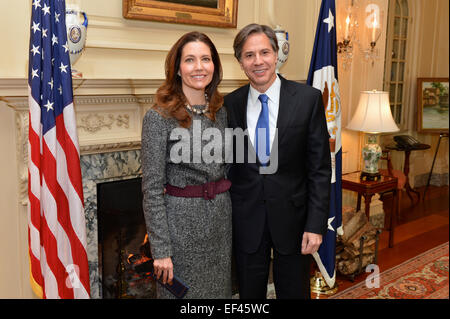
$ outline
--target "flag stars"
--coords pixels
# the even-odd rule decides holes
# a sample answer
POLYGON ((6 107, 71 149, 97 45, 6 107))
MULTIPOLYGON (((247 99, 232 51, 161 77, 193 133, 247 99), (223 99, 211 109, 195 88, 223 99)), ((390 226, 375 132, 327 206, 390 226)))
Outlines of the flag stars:
POLYGON ((42 9, 43 13, 44 11, 44 16, 47 14, 51 15, 50 14, 50 7, 48 7, 44 2, 44 7, 42 9))
POLYGON ((32 22, 33 24, 32 28, 33 30, 34 35, 36 32, 37 31, 41 31, 39 27, 40 23, 37 23, 37 25, 34 21, 32 22))
POLYGON ((46 104, 43 106, 47 108, 47 112, 51 111, 49 110, 54 110, 53 105, 54 104, 52 101, 52 103, 48 100, 47 99, 47 104, 46 104))
POLYGON ((54 33, 52 36, 52 45, 57 44, 58 44, 58 39, 54 33))
POLYGON ((47 83, 50 85, 51 90, 53 90, 54 83, 53 78, 52 78, 50 82, 47 83))
POLYGON ((47 33, 48 29, 43 29, 42 32, 42 37, 45 38, 47 37, 47 33))
POLYGON ((34 0, 33 4, 31 5, 33 5, 35 10, 39 7, 41 7, 40 2, 42 0, 34 0))
POLYGON ((56 23, 60 22, 59 19, 60 14, 59 14, 55 12, 55 21, 56 23))
POLYGON ((38 70, 39 69, 34 70, 36 69, 32 69, 32 79, 34 79, 34 77, 38 77, 39 79, 38 70))
POLYGON ((60 85, 58 89, 58 90, 61 96, 63 94, 62 90, 63 92, 62 85, 60 85))
POLYGON ((329 8, 329 13, 328 18, 324 19, 323 22, 328 24, 328 34, 334 26, 334 17, 330 9, 329 8))
POLYGON ((335 231, 332 225, 333 220, 334 222, 335 217, 330 217, 332 218, 328 218, 328 230, 335 231))
POLYGON ((40 54, 39 50, 39 46, 35 47, 37 46, 34 46, 34 43, 32 46, 34 47, 30 50, 33 54, 34 57, 35 55, 36 54, 40 54))
POLYGON ((61 64, 59 68, 60 68, 62 74, 63 72, 67 73, 66 67, 67 69, 68 65, 64 65, 62 61, 61 64))
POLYGON ((65 50, 65 52, 68 52, 69 50, 68 43, 66 40, 66 43, 62 46, 65 50))

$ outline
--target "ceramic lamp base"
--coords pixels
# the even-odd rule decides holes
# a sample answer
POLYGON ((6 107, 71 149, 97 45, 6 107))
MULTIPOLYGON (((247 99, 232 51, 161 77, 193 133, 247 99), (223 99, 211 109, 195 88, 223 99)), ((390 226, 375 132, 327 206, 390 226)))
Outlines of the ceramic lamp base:
POLYGON ((360 180, 363 181, 379 181, 381 179, 381 175, 378 171, 378 173, 368 173, 363 171, 362 173, 361 171, 360 180))
POLYGON ((380 146, 377 143, 377 134, 367 134, 368 139, 367 144, 363 147, 362 151, 362 155, 364 163, 364 166, 362 170, 361 177, 361 181, 376 181, 380 180, 381 176, 378 169, 378 162, 381 156, 382 151, 380 146))

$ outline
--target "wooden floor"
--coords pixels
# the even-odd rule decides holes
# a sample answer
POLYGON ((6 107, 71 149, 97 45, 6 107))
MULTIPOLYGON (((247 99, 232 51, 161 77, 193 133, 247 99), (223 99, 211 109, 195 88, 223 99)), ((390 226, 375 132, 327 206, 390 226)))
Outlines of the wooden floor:
MULTIPOLYGON (((394 246, 388 249, 388 242, 389 232, 384 230, 380 236, 378 260, 378 265, 380 269, 380 273, 443 243, 449 241, 449 186, 437 187, 430 186, 427 191, 425 201, 422 197, 418 203, 417 196, 413 193, 414 205, 406 194, 402 194, 401 210, 395 230, 394 235, 394 246)), ((352 282, 347 277, 337 274, 337 281, 339 292, 347 288, 364 280, 369 275, 363 272, 352 282)), ((384 204, 386 227, 391 211, 391 198, 385 198, 384 204)), ((422 196, 424 187, 418 189, 422 196)))

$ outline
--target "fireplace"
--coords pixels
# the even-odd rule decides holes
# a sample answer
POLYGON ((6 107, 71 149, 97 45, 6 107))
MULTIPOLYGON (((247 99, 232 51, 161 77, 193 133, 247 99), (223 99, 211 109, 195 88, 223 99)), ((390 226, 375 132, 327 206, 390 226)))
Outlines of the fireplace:
MULTIPOLYGON (((145 238, 145 226, 142 213, 142 200, 140 186, 141 169, 140 156, 140 150, 130 150, 84 155, 80 159, 83 178, 83 190, 85 198, 85 213, 87 229, 87 250, 90 276, 91 298, 95 299, 102 298, 117 298, 112 287, 116 287, 123 292, 124 286, 119 287, 118 278, 125 278, 127 254, 139 253, 139 246, 145 238), (118 221, 125 222, 127 227, 114 228, 118 221), (128 238, 129 232, 140 232, 132 240, 128 238), (111 274, 117 270, 116 276, 111 274), (105 254, 105 248, 110 250, 105 254), (118 267, 125 269, 117 271, 118 267), (127 230, 129 225, 132 230, 127 230), (123 188, 129 188, 126 192, 123 188), (131 242, 132 246, 127 245, 131 242)), ((138 298, 148 298, 147 294, 138 298)), ((124 298, 128 294, 122 294, 124 298)))
POLYGON ((155 298, 155 282, 148 277, 142 276, 136 273, 127 261, 128 256, 140 253, 141 247, 147 232, 142 207, 141 177, 131 179, 115 181, 97 184, 97 197, 99 270, 102 276, 102 293, 103 299, 118 298, 155 298))

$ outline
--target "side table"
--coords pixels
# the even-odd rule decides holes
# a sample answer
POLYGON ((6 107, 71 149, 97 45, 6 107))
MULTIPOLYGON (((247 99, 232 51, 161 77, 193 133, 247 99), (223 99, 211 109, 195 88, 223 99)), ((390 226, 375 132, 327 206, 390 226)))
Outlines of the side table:
POLYGON ((414 205, 414 201, 411 195, 411 193, 413 193, 417 194, 419 202, 420 200, 420 192, 413 190, 409 183, 409 173, 410 167, 409 169, 410 155, 411 151, 420 150, 425 150, 430 148, 430 145, 426 144, 420 144, 413 146, 407 148, 397 144, 391 144, 393 145, 389 145, 385 146, 385 149, 390 150, 401 151, 405 152, 405 154, 403 172, 405 175, 406 179, 405 186, 406 192, 412 203, 414 205))
POLYGON ((395 223, 397 212, 397 177, 383 176, 382 175, 380 181, 361 181, 360 179, 361 171, 341 175, 342 177, 342 188, 348 190, 353 191, 358 193, 358 198, 356 211, 359 211, 361 207, 361 196, 363 196, 365 200, 365 212, 368 219, 370 218, 370 205, 371 199, 376 193, 387 192, 392 192, 393 194, 392 208, 389 223, 389 248, 393 247, 395 223))

